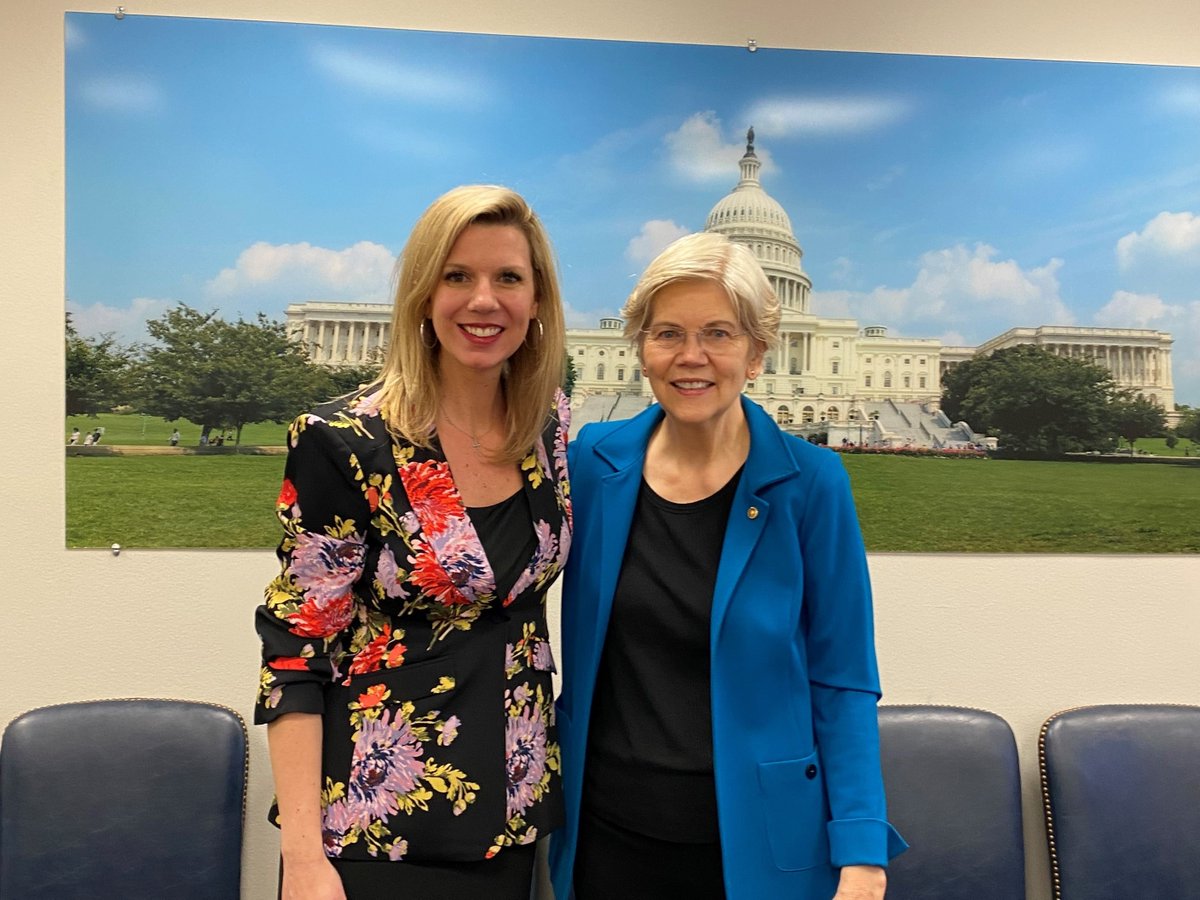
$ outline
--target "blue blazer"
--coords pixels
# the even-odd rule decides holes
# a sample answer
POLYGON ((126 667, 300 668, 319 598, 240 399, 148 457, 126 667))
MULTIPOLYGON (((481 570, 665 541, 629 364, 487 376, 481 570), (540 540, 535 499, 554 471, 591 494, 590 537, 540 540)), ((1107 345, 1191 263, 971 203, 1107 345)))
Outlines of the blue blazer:
MULTIPOLYGON (((728 900, 830 900, 836 889, 840 865, 884 864, 907 846, 887 821, 880 765, 876 706, 880 693, 874 648, 870 584, 863 545, 845 470, 836 454, 783 433, 765 411, 743 396, 741 400, 750 429, 750 450, 730 511, 712 602, 710 646, 713 754, 726 892, 728 900)), ((562 622, 563 688, 556 712, 564 766, 565 827, 553 833, 550 864, 558 900, 570 897, 591 705, 612 602, 640 485, 647 444, 663 413, 657 404, 631 420, 587 425, 569 448, 575 537, 564 580, 562 622)))

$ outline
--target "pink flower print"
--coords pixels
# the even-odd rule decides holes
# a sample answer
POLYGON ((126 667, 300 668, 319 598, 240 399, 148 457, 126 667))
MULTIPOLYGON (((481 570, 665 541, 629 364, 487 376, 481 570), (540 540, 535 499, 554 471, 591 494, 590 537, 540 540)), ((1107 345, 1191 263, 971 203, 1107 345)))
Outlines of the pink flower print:
POLYGON ((532 649, 532 666, 535 670, 552 672, 556 671, 550 643, 548 641, 538 640, 534 645, 532 649))
POLYGON ((519 577, 504 602, 506 606, 510 604, 543 574, 548 566, 557 560, 559 542, 546 521, 540 520, 533 524, 538 545, 534 555, 519 577))
POLYGON ((348 410, 352 413, 364 417, 374 417, 379 415, 381 410, 380 402, 382 390, 374 392, 357 397, 348 404, 348 410))
POLYGON ((557 389, 555 395, 556 413, 562 432, 566 433, 569 429, 571 417, 571 400, 561 389, 557 389))
MULTIPOLYGON (((289 443, 292 448, 296 447, 303 429, 294 423, 289 429, 289 443)), ((308 414, 298 418, 303 421, 303 427, 324 423, 326 420, 321 417, 314 414, 308 414)))
POLYGON ((336 857, 340 856, 348 835, 357 827, 359 823, 357 818, 345 800, 339 800, 329 805, 323 813, 322 835, 325 852, 327 856, 336 857))
POLYGON ((393 862, 402 860, 407 853, 408 849, 408 845, 407 840, 398 838, 388 850, 388 859, 393 862))
POLYGON ((399 810, 395 795, 406 794, 413 790, 423 772, 422 757, 424 748, 413 733, 407 720, 402 717, 390 723, 391 710, 387 710, 377 719, 364 719, 356 740, 347 788, 347 799, 362 826, 367 828, 371 821, 385 819, 399 810))
POLYGON ((380 584, 386 596, 392 599, 405 599, 409 596, 404 586, 404 578, 397 565, 395 557, 390 547, 385 545, 380 553, 376 571, 376 579, 380 584))
POLYGON ((546 754, 546 731, 539 708, 535 706, 526 706, 521 713, 508 719, 506 733, 507 809, 508 819, 522 813, 535 803, 535 792, 544 775, 546 754))
POLYGON ((298 585, 304 590, 307 599, 321 601, 343 596, 362 574, 365 554, 365 549, 362 535, 356 533, 345 539, 338 539, 311 532, 300 532, 296 538, 296 546, 291 555, 289 568, 298 585))
POLYGON ((461 721, 458 716, 452 715, 441 725, 440 732, 437 743, 442 746, 448 746, 458 737, 458 731, 461 721))

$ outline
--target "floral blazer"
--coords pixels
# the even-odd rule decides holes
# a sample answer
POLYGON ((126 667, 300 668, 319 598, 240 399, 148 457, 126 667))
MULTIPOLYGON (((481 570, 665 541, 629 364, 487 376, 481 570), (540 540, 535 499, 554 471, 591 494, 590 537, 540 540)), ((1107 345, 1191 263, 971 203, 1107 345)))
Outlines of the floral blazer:
POLYGON ((392 438, 380 414, 377 394, 370 389, 297 418, 289 428, 289 456, 276 510, 285 532, 277 553, 282 565, 255 617, 264 655, 255 718, 261 724, 293 711, 323 715, 323 831, 326 852, 330 857, 462 861, 490 858, 507 847, 531 842, 561 824, 560 756, 554 720, 551 674, 554 670, 544 608, 545 593, 565 562, 570 545, 571 510, 565 457, 569 409, 561 392, 541 439, 520 465, 538 547, 505 597, 497 596, 495 575, 440 449, 424 449, 392 438))

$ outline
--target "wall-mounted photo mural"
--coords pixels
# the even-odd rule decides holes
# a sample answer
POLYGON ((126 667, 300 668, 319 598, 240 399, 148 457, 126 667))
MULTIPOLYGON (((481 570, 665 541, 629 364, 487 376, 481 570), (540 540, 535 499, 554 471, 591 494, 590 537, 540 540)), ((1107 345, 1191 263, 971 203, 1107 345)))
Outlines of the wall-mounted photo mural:
POLYGON ((437 196, 458 183, 502 183, 524 194, 542 218, 555 245, 568 314, 567 378, 575 424, 635 414, 652 400, 631 347, 622 339, 619 310, 644 265, 677 236, 714 229, 752 248, 784 304, 783 339, 746 392, 784 427, 840 454, 851 476, 868 549, 874 552, 1200 552, 1200 542, 1200 228, 1200 69, 579 40, 83 13, 66 15, 67 246, 66 325, 67 546, 270 548, 281 534, 274 515, 290 418, 373 377, 389 338, 392 264, 416 217, 437 196))

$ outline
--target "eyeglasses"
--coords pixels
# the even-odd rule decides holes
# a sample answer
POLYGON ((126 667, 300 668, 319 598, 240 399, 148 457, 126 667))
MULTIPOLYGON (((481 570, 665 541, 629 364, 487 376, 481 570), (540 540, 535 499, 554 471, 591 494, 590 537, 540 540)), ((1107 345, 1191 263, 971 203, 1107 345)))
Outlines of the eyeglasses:
POLYGON ((735 348, 739 339, 745 336, 746 332, 737 332, 721 326, 709 326, 694 331, 690 331, 674 326, 663 325, 642 330, 647 342, 656 349, 667 351, 676 351, 683 348, 689 335, 695 334, 702 349, 709 353, 717 354, 730 351, 735 348))

